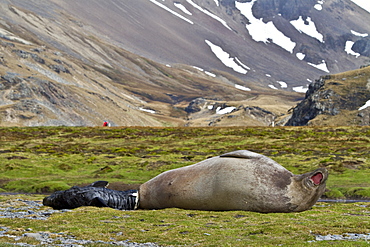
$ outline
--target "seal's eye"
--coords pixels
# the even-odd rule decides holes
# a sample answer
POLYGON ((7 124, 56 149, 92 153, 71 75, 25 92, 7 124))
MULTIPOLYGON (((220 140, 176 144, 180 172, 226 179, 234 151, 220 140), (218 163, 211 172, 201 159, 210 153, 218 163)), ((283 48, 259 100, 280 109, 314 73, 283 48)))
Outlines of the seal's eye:
POLYGON ((315 175, 311 176, 311 179, 315 185, 319 185, 321 182, 323 178, 323 177, 322 173, 316 173, 315 175))

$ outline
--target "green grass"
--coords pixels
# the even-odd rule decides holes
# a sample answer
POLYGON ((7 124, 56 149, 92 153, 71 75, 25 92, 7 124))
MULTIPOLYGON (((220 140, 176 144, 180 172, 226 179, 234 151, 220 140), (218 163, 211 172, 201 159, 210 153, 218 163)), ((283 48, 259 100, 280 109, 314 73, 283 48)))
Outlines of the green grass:
POLYGON ((29 192, 49 192, 66 188, 70 186, 90 183, 96 180, 107 180, 112 183, 133 184, 140 184, 166 170, 189 165, 213 156, 240 149, 245 149, 263 154, 275 160, 294 173, 304 173, 319 167, 326 167, 329 171, 328 190, 335 191, 326 195, 339 195, 338 190, 343 196, 359 198, 368 196, 370 169, 369 151, 370 143, 370 127, 364 127, 289 127, 267 128, 263 127, 231 128, 98 128, 76 127, 44 127, 22 128, 12 127, 10 128, 0 128, 0 189, 4 191, 29 192), (363 188, 363 192, 356 191, 352 188, 363 188))
MULTIPOLYGON (((320 235, 354 233, 370 233, 370 224, 368 203, 345 204, 333 203, 335 204, 319 203, 310 210, 300 213, 278 214, 274 213, 266 214, 242 211, 229 211, 223 212, 174 209, 154 210, 121 211, 108 208, 82 207, 65 213, 55 213, 47 220, 21 219, 1 219, 1 225, 14 229, 10 234, 20 236, 25 233, 27 229, 33 229, 27 232, 36 232, 63 233, 74 236, 78 239, 86 239, 108 241, 114 239, 118 241, 128 239, 135 242, 155 242, 162 245, 179 246, 282 246, 368 246, 369 242, 364 240, 355 242, 349 241, 319 241, 307 243, 315 239, 315 235, 320 235)), ((0 196, 0 203, 10 203, 16 208, 14 200, 20 197, 30 200, 42 199, 40 195, 26 196, 0 196)), ((17 242, 10 238, 0 238, 0 244, 5 243, 17 242)), ((32 243, 33 239, 22 238, 19 242, 32 243)))
MULTIPOLYGON (((275 160, 295 174, 307 172, 319 167, 326 167, 329 171, 326 196, 333 198, 370 198, 370 127, 311 128, 307 127, 249 128, 96 128, 74 127, 43 127, 21 128, 0 128, 0 187, 2 191, 13 192, 48 192, 65 189, 75 185, 87 184, 97 180, 106 180, 121 189, 124 184, 140 184, 166 170, 192 164, 213 156, 240 149, 245 149, 263 154, 275 160)), ((1 219, 0 226, 7 226, 14 230, 13 235, 22 235, 28 227, 34 232, 64 232, 82 239, 90 239, 107 241, 111 238, 139 242, 156 242, 163 245, 218 246, 275 246, 279 245, 292 246, 369 246, 367 241, 327 241, 307 243, 315 238, 315 234, 370 233, 369 203, 343 204, 332 204, 320 203, 311 210, 299 213, 281 214, 263 214, 243 211, 215 212, 176 209, 154 210, 120 211, 107 208, 82 207, 62 214, 54 214, 46 221, 27 219, 1 219)), ((11 202, 18 197, 40 201, 43 195, 0 195, 0 204, 11 202)), ((0 238, 0 246, 15 241, 9 238, 0 238)), ((33 239, 22 239, 22 242, 33 243, 33 239)))

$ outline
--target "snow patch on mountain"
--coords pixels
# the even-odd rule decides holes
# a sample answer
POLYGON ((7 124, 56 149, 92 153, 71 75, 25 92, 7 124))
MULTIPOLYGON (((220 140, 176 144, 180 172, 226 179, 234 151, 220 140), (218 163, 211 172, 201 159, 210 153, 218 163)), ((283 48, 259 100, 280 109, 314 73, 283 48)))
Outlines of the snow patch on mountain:
POLYGON ((226 21, 225 21, 219 17, 215 15, 207 10, 203 9, 203 8, 196 4, 191 0, 186 0, 188 3, 200 11, 206 14, 214 19, 218 21, 224 26, 230 30, 233 30, 227 25, 226 21))
POLYGON ((367 37, 368 35, 368 33, 360 33, 353 30, 351 30, 351 33, 356 36, 363 37, 367 37))
POLYGON ((248 70, 244 69, 242 66, 238 65, 235 61, 237 59, 230 57, 231 56, 220 47, 207 40, 204 41, 210 46, 210 47, 212 51, 221 62, 226 66, 233 69, 235 71, 242 74, 247 74, 248 70))
POLYGON ((154 0, 148 0, 151 2, 165 10, 185 21, 191 24, 195 24, 192 21, 183 16, 172 10, 166 6, 154 0))
POLYGON ((245 16, 249 20, 250 24, 247 24, 246 27, 249 33, 252 37, 252 39, 258 42, 270 43, 270 39, 275 44, 281 47, 291 53, 293 53, 293 49, 296 47, 296 43, 292 41, 289 37, 285 36, 280 30, 276 28, 272 21, 268 22, 269 23, 264 23, 262 19, 257 19, 253 14, 252 9, 253 5, 257 0, 252 0, 251 2, 247 2, 243 3, 239 2, 235 2, 236 8, 240 10, 241 14, 245 16))
POLYGON ((296 56, 299 60, 303 60, 304 59, 306 55, 302 53, 297 53, 296 56))
POLYGON ((188 15, 192 15, 192 13, 188 10, 187 9, 185 6, 180 3, 175 2, 174 5, 174 6, 178 8, 186 14, 188 15))
POLYGON ((293 91, 301 93, 306 93, 308 89, 308 87, 302 86, 297 86, 299 87, 295 87, 291 88, 293 89, 293 91))
POLYGON ((221 115, 230 113, 235 109, 237 108, 235 107, 228 107, 221 109, 221 107, 218 107, 216 110, 216 114, 220 114, 221 115))
POLYGON ((238 84, 235 84, 235 88, 245 91, 251 91, 251 89, 238 84))
POLYGON ((317 4, 314 5, 314 8, 319 11, 320 11, 324 8, 323 7, 322 5, 324 4, 324 1, 323 0, 319 0, 317 3, 317 4))
POLYGON ((316 4, 314 7, 316 10, 321 11, 322 9, 322 5, 320 4, 316 4))
POLYGON ((203 72, 209 76, 214 77, 216 77, 216 75, 210 72, 206 71, 202 68, 195 66, 191 66, 194 68, 198 70, 203 72))
POLYGON ((277 81, 277 83, 279 83, 281 88, 287 88, 287 83, 283 81, 277 81))
POLYGON ((156 113, 156 111, 148 109, 143 108, 139 108, 139 110, 149 113, 154 114, 156 113))
POLYGON ((324 42, 323 37, 323 35, 317 31, 315 23, 312 21, 310 17, 307 17, 306 21, 305 19, 304 21, 301 15, 297 20, 293 20, 289 22, 301 33, 305 33, 305 34, 317 39, 321 42, 323 43, 324 42), (308 22, 308 24, 305 24, 305 22, 308 22))
POLYGON ((360 56, 362 54, 357 53, 352 50, 352 48, 354 44, 354 42, 352 41, 347 41, 345 45, 345 51, 347 54, 356 56, 356 58, 360 56))
POLYGON ((205 75, 206 73, 207 75, 212 77, 216 77, 216 75, 208 71, 205 71, 205 75))
POLYGON ((204 70, 205 69, 195 66, 191 66, 194 68, 198 70, 203 72, 204 70))
POLYGON ((358 109, 360 111, 370 106, 370 100, 368 100, 365 104, 358 109))
POLYGON ((370 7, 369 0, 350 0, 362 8, 370 13, 370 7))
POLYGON ((330 72, 327 67, 325 60, 324 61, 323 59, 321 64, 317 64, 309 63, 308 64, 316 68, 326 72, 329 73, 330 73, 330 72))
POLYGON ((243 67, 248 70, 250 70, 250 67, 249 67, 243 63, 236 57, 235 58, 236 62, 243 67))

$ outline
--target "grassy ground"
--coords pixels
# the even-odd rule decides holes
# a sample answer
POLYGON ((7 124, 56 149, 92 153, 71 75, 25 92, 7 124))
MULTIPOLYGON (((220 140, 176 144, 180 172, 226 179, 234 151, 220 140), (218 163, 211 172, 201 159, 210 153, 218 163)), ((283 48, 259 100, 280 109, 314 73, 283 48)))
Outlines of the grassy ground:
POLYGON ((263 154, 275 160, 294 173, 303 173, 319 167, 326 167, 329 171, 328 191, 326 194, 330 197, 370 197, 370 158, 370 127, 311 128, 303 127, 262 128, 120 128, 40 127, 38 128, 0 128, 0 188, 5 191, 32 192, 47 192, 68 188, 73 185, 90 183, 96 180, 108 180, 112 185, 133 184, 140 184, 166 170, 192 164, 213 156, 240 149, 245 149, 263 154))
MULTIPOLYGON (((370 233, 369 203, 344 204, 336 203, 332 204, 320 203, 310 210, 300 213, 278 214, 265 214, 241 211, 231 211, 223 212, 174 209, 154 210, 121 211, 108 208, 82 207, 73 210, 66 213, 54 214, 47 220, 21 219, 1 219, 0 226, 6 226, 14 230, 7 234, 19 236, 27 232, 47 232, 52 234, 61 233, 72 236, 77 239, 100 240, 107 242, 114 240, 119 241, 128 239, 135 242, 154 242, 166 246, 281 246, 370 246, 366 240, 350 241, 315 241, 315 235, 319 235, 355 233, 370 233)), ((28 200, 38 200, 43 198, 39 195, 28 196, 24 195, 18 196, 0 196, 0 203, 7 203, 13 205, 15 211, 16 198, 21 197, 28 200)), ((37 244, 34 239, 24 237, 17 241, 11 238, 0 238, 0 247, 4 243, 19 242, 37 244)))
MULTIPOLYGON (((239 149, 246 149, 263 154, 275 160, 294 173, 303 173, 319 167, 326 167, 329 171, 329 175, 327 196, 332 197, 370 198, 370 155, 370 127, 310 128, 304 127, 258 128, 102 128, 36 127, 34 128, 0 128, 0 186, 3 191, 34 192, 47 192, 68 188, 73 185, 90 183, 96 180, 107 180, 117 188, 123 188, 128 185, 135 186, 166 170, 195 163, 209 157, 239 149)), ((155 242, 166 245, 228 246, 287 245, 305 246, 319 234, 370 233, 369 203, 343 204, 332 204, 320 203, 312 209, 301 213, 281 214, 263 214, 239 211, 225 212, 214 212, 172 209, 158 210, 119 211, 106 208, 79 208, 63 214, 54 214, 48 221, 42 221, 27 219, 1 219, 0 225, 16 229, 14 234, 23 234, 25 229, 30 228, 36 231, 65 232, 82 239, 119 240, 128 239, 139 242, 155 242)), ((334 245, 343 246, 369 246, 367 241, 331 241, 309 243, 310 246, 334 245)), ((2 195, 0 199, 0 203, 8 202, 20 197, 29 197, 41 201, 42 195, 25 195, 9 196, 2 195)), ((0 239, 0 244, 11 241, 8 239, 0 239)))

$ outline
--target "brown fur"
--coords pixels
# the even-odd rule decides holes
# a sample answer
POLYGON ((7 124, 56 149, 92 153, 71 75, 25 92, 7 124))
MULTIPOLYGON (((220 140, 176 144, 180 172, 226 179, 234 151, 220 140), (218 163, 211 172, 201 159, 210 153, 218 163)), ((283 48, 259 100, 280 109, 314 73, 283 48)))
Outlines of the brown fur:
POLYGON ((245 150, 240 150, 202 161, 196 164, 172 170, 163 173, 141 185, 139 192, 139 208, 148 209, 156 209, 174 207, 186 209, 205 210, 243 210, 261 212, 294 212, 307 210, 316 202, 325 190, 325 185, 328 174, 325 168, 301 175, 294 175, 276 162, 262 155, 245 150), (322 173, 323 177, 319 185, 314 185, 310 179, 313 174, 322 173))

